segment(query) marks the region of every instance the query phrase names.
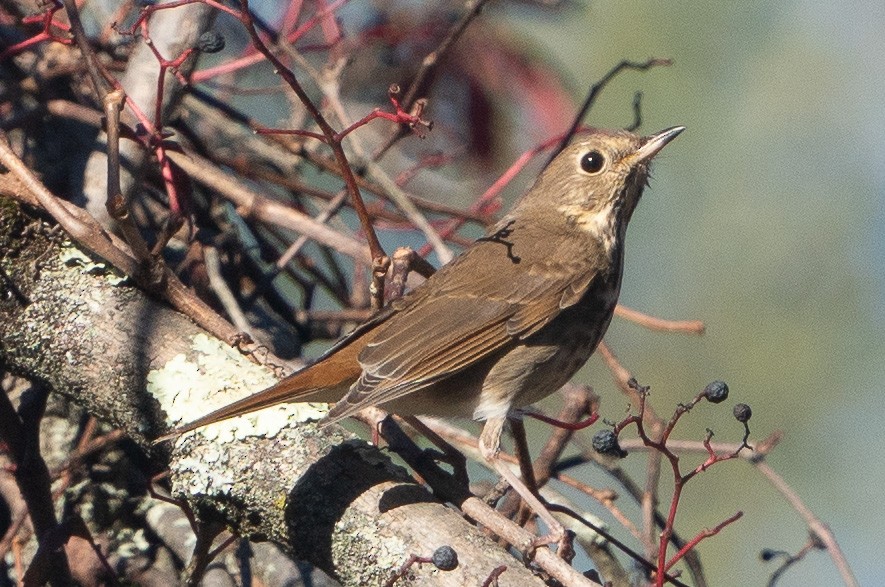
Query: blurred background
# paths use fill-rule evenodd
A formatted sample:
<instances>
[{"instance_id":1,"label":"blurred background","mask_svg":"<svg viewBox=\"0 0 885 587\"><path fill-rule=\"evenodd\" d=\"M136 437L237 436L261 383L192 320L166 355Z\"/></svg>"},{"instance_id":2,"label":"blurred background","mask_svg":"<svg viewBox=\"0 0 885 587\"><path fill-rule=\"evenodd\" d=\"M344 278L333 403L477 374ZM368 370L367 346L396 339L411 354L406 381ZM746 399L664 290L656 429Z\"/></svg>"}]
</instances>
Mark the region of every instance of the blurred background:
<instances>
[{"instance_id":1,"label":"blurred background","mask_svg":"<svg viewBox=\"0 0 885 587\"><path fill-rule=\"evenodd\" d=\"M642 384L652 386L652 403L662 415L715 378L730 383L730 399L753 406L751 426L757 440L778 429L786 435L769 460L817 515L833 529L862 585L879 585L885 575L882 494L885 477L882 388L885 377L885 54L885 6L880 2L799 1L718 3L637 1L575 3L556 15L540 18L524 5L502 8L524 37L566 74L577 101L588 85L621 59L672 58L672 67L622 75L602 94L587 123L610 128L629 124L633 91L643 91L643 133L682 123L688 130L657 159L654 177L628 233L626 273L621 300L626 305L666 318L699 318L707 324L703 337L653 333L616 318L606 339ZM762 547L797 551L807 539L804 524L781 496L745 463L725 463L688 484L678 528L687 536L742 509L745 518L699 546L713 585L764 585L773 566L758 559ZM814 552L783 576L778 585L836 585L840 580L825 553ZM714 428L717 440L738 439L738 430L725 411L704 406L680 423L679 434L700 438L706 425ZM603 397L603 415L616 418L623 403L599 358L593 359L584 376Z\"/></svg>"}]
</instances>

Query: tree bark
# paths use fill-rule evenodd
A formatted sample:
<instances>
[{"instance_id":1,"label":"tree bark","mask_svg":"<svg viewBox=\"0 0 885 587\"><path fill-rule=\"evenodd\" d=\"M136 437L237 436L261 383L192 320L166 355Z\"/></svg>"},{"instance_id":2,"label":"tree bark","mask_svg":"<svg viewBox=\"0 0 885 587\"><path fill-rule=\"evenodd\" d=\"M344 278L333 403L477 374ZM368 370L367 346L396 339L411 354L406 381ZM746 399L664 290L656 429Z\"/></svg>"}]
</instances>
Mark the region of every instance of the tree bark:
<instances>
[{"instance_id":1,"label":"tree bark","mask_svg":"<svg viewBox=\"0 0 885 587\"><path fill-rule=\"evenodd\" d=\"M204 520L226 524L245 537L276 541L294 556L327 571L347 585L381 585L411 555L430 556L437 547L449 544L458 554L459 566L445 573L428 563L413 566L410 574L396 584L479 585L501 564L508 568L499 578L499 585L544 585L543 581L450 508L440 503L379 451L337 426L321 428L310 422L320 415L319 405L303 404L270 408L258 414L208 427L179 439L174 446L151 446L150 440L179 420L187 420L273 382L277 376L204 333L191 321L127 283L104 264L72 246L58 230L22 211L17 203L0 196L0 359L9 369L42 382L87 408L90 412L120 428L156 460L170 463L175 494Z\"/></svg>"}]
</instances>

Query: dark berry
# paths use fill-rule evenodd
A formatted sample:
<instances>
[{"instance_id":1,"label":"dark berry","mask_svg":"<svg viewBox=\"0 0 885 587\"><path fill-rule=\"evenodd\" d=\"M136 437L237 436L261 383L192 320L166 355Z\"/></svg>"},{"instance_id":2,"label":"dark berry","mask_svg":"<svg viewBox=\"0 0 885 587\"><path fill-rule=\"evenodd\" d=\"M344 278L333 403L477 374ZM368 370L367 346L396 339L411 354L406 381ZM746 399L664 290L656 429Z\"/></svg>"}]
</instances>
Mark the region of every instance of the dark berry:
<instances>
[{"instance_id":1,"label":"dark berry","mask_svg":"<svg viewBox=\"0 0 885 587\"><path fill-rule=\"evenodd\" d=\"M710 403L719 403L727 399L729 393L729 389L726 383L722 381L713 381L705 387L703 394Z\"/></svg>"},{"instance_id":2,"label":"dark berry","mask_svg":"<svg viewBox=\"0 0 885 587\"><path fill-rule=\"evenodd\" d=\"M595 450L601 454L623 458L627 454L619 445L617 435L611 430L606 429L596 432L592 438L592 445Z\"/></svg>"},{"instance_id":3,"label":"dark berry","mask_svg":"<svg viewBox=\"0 0 885 587\"><path fill-rule=\"evenodd\" d=\"M749 421L752 415L752 411L749 405L741 403L734 405L733 413L734 417L740 422L745 423Z\"/></svg>"},{"instance_id":4,"label":"dark berry","mask_svg":"<svg viewBox=\"0 0 885 587\"><path fill-rule=\"evenodd\" d=\"M445 571L449 571L455 569L458 565L458 559L456 551L450 546L444 545L435 550L431 558L431 562L439 569Z\"/></svg>"},{"instance_id":5,"label":"dark berry","mask_svg":"<svg viewBox=\"0 0 885 587\"><path fill-rule=\"evenodd\" d=\"M225 45L225 40L222 34L214 30L210 30L203 33L199 38L197 46L201 52L208 53L216 53L224 49Z\"/></svg>"}]
</instances>

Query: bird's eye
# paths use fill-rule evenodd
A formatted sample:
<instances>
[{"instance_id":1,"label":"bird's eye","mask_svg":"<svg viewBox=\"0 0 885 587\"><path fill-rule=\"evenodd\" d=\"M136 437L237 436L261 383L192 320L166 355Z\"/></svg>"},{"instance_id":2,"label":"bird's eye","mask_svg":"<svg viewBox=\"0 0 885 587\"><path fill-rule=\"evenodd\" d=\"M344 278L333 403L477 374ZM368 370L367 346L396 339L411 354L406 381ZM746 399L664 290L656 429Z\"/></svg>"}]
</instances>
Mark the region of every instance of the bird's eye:
<instances>
[{"instance_id":1,"label":"bird's eye","mask_svg":"<svg viewBox=\"0 0 885 587\"><path fill-rule=\"evenodd\" d=\"M584 154L580 160L580 165L583 170L584 171L589 174L595 174L601 171L605 163L605 157L598 151L594 150Z\"/></svg>"}]
</instances>

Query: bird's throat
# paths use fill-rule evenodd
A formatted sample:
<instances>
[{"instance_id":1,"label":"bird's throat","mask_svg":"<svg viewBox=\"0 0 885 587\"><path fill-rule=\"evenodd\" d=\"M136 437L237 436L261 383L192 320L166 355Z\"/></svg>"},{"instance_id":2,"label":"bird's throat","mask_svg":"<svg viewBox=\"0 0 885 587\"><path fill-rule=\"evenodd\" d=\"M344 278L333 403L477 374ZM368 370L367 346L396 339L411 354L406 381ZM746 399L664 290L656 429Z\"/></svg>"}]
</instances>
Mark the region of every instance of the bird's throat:
<instances>
[{"instance_id":1,"label":"bird's throat","mask_svg":"<svg viewBox=\"0 0 885 587\"><path fill-rule=\"evenodd\" d=\"M590 235L600 242L606 253L610 255L624 235L617 212L614 208L615 204L611 203L599 209L589 210L577 204L566 204L559 207L558 211L564 215L570 225Z\"/></svg>"}]
</instances>

